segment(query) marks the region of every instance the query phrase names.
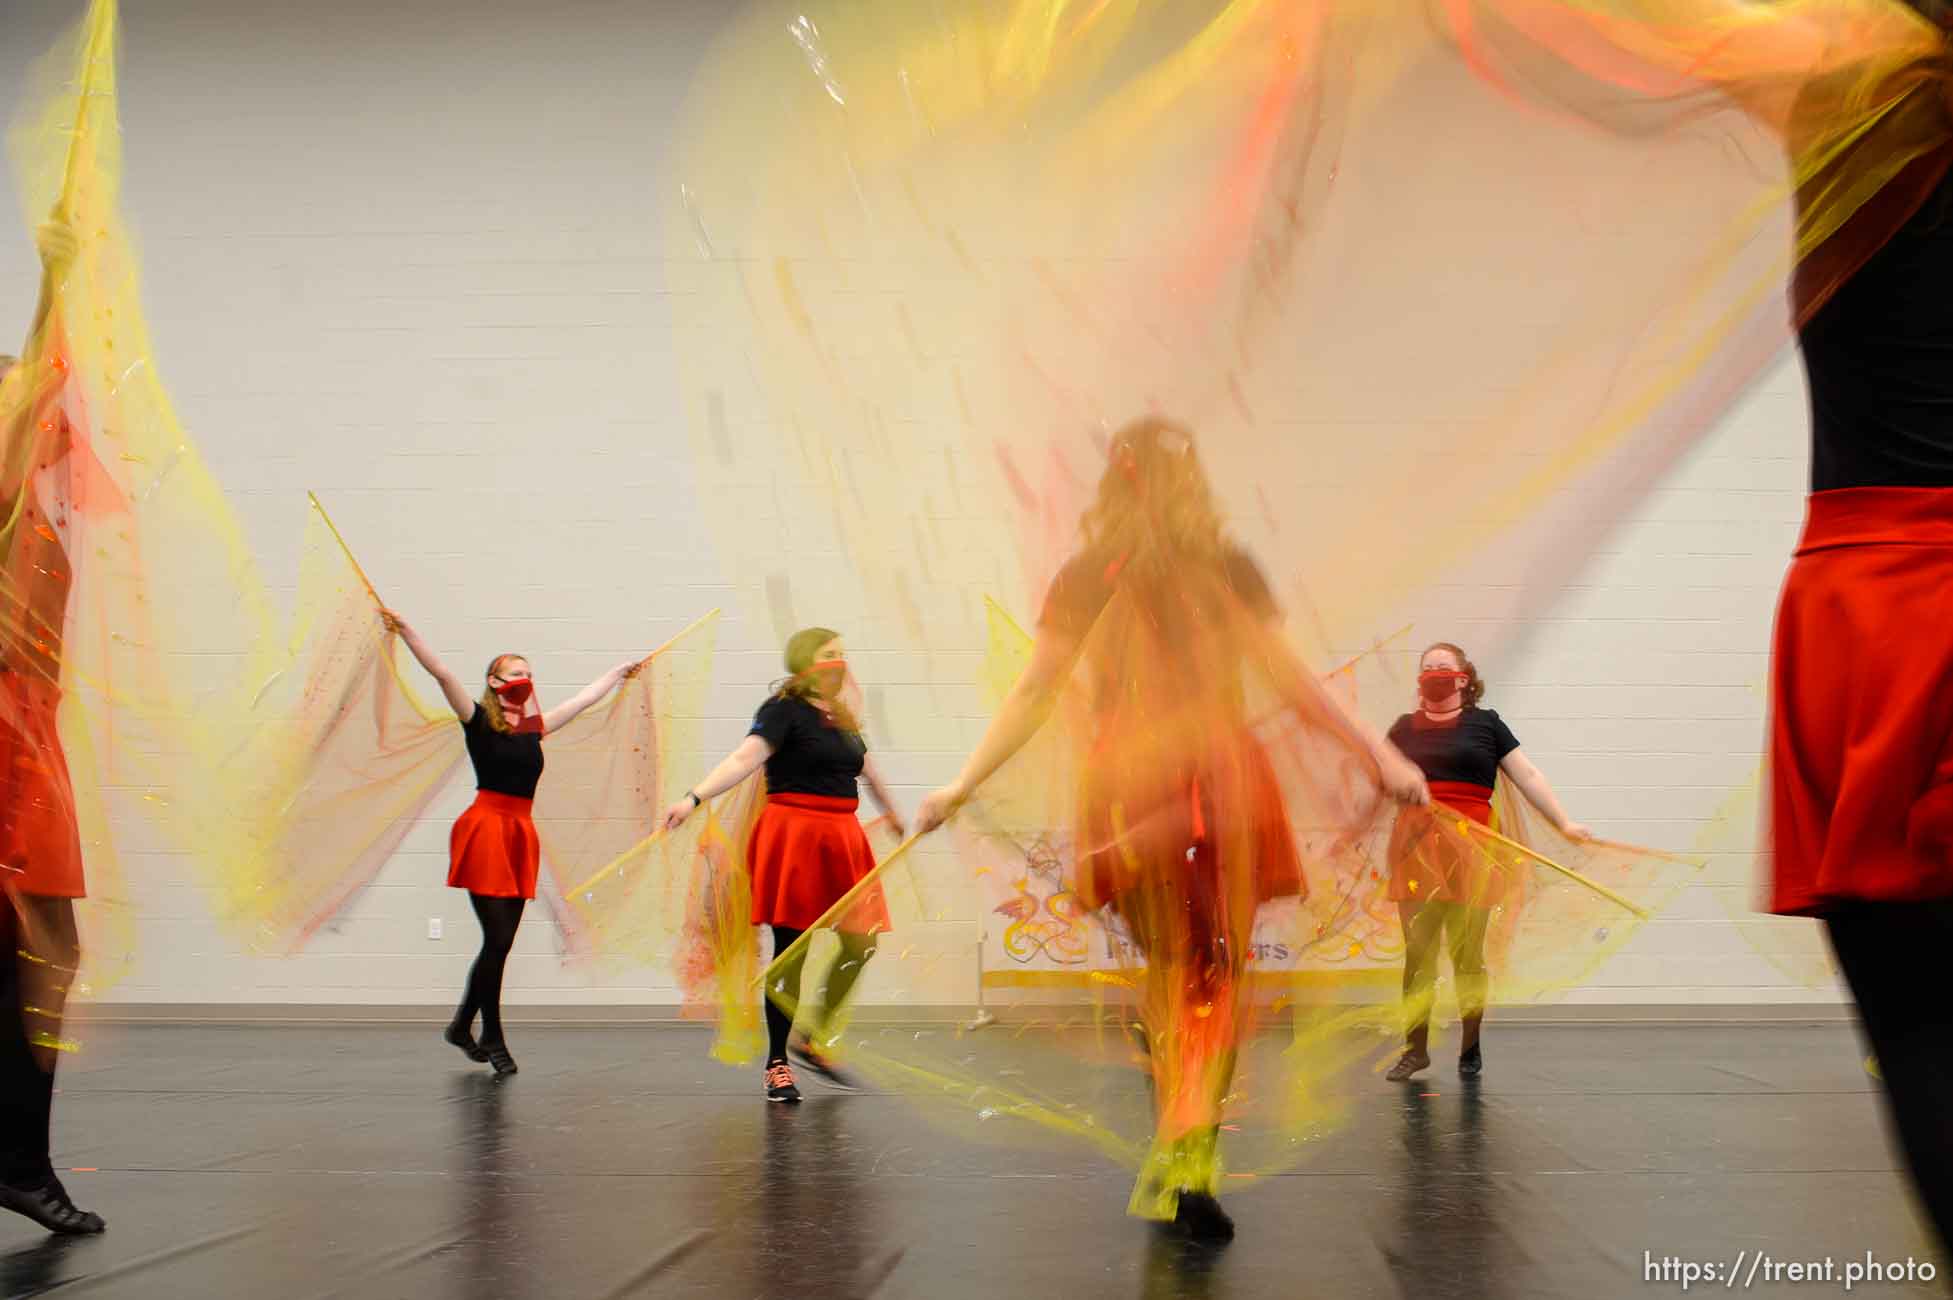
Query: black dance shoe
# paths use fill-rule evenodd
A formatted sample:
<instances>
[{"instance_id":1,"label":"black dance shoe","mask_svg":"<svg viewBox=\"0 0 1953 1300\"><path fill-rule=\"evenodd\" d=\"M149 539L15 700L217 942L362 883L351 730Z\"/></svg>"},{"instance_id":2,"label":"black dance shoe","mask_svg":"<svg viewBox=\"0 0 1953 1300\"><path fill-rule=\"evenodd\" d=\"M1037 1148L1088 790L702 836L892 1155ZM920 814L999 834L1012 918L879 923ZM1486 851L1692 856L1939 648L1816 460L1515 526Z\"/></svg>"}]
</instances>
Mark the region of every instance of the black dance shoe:
<instances>
[{"instance_id":1,"label":"black dance shoe","mask_svg":"<svg viewBox=\"0 0 1953 1300\"><path fill-rule=\"evenodd\" d=\"M442 1033L443 1040L456 1048L471 1061L478 1063L487 1063L490 1059L489 1054L482 1048L468 1029L450 1025Z\"/></svg>"},{"instance_id":2,"label":"black dance shoe","mask_svg":"<svg viewBox=\"0 0 1953 1300\"><path fill-rule=\"evenodd\" d=\"M497 1077L512 1075L518 1073L518 1066L505 1044L497 1043L482 1046L482 1050L486 1060L492 1067Z\"/></svg>"},{"instance_id":3,"label":"black dance shoe","mask_svg":"<svg viewBox=\"0 0 1953 1300\"><path fill-rule=\"evenodd\" d=\"M1173 1225L1175 1230L1192 1241L1210 1244L1220 1244L1233 1240L1236 1226L1231 1218L1220 1206L1217 1199L1208 1193L1181 1192Z\"/></svg>"},{"instance_id":4,"label":"black dance shoe","mask_svg":"<svg viewBox=\"0 0 1953 1300\"><path fill-rule=\"evenodd\" d=\"M1464 1079L1476 1079L1483 1073L1483 1059L1481 1045L1475 1044L1461 1053L1458 1065L1458 1075Z\"/></svg>"},{"instance_id":5,"label":"black dance shoe","mask_svg":"<svg viewBox=\"0 0 1953 1300\"><path fill-rule=\"evenodd\" d=\"M106 1224L100 1215L77 1208L58 1178L50 1176L46 1183L36 1188L24 1188L0 1183L0 1207L25 1216L51 1232L60 1235L89 1235L103 1233Z\"/></svg>"}]
</instances>

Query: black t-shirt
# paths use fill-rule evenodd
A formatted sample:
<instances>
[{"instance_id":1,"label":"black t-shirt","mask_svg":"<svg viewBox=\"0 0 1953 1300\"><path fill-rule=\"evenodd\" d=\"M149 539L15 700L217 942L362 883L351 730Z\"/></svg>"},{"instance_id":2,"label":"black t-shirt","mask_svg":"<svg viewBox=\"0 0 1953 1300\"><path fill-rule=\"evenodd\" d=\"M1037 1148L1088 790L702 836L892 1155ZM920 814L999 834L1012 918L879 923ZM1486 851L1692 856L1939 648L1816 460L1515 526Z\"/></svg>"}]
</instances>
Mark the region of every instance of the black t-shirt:
<instances>
[{"instance_id":1,"label":"black t-shirt","mask_svg":"<svg viewBox=\"0 0 1953 1300\"><path fill-rule=\"evenodd\" d=\"M1501 760L1519 747L1519 742L1496 711L1474 707L1466 707L1455 721L1434 723L1420 713L1401 716L1387 734L1390 741L1420 768L1427 780L1466 783L1494 789Z\"/></svg>"},{"instance_id":2,"label":"black t-shirt","mask_svg":"<svg viewBox=\"0 0 1953 1300\"><path fill-rule=\"evenodd\" d=\"M800 794L845 799L859 798L857 780L864 768L867 749L862 737L833 725L826 715L806 701L795 697L772 696L759 708L749 733L765 740L774 750L766 765L768 794Z\"/></svg>"},{"instance_id":3,"label":"black t-shirt","mask_svg":"<svg viewBox=\"0 0 1953 1300\"><path fill-rule=\"evenodd\" d=\"M1904 225L1837 290L1802 329L1800 340L1809 383L1813 434L1812 490L1860 487L1953 487L1953 174L1949 174ZM1850 225L1834 238L1851 239Z\"/></svg>"},{"instance_id":4,"label":"black t-shirt","mask_svg":"<svg viewBox=\"0 0 1953 1300\"><path fill-rule=\"evenodd\" d=\"M1066 563L1051 582L1039 619L1039 627L1050 626L1084 637L1117 588L1118 567L1115 558L1095 550L1082 551ZM1227 546L1220 555L1220 581L1256 618L1273 618L1278 609L1267 580L1253 558L1237 546ZM1179 612L1177 605L1160 613L1169 617Z\"/></svg>"},{"instance_id":5,"label":"black t-shirt","mask_svg":"<svg viewBox=\"0 0 1953 1300\"><path fill-rule=\"evenodd\" d=\"M533 800L544 766L541 732L513 734L499 732L489 725L485 710L477 705L467 722L463 724L469 756L473 765L479 790Z\"/></svg>"},{"instance_id":6,"label":"black t-shirt","mask_svg":"<svg viewBox=\"0 0 1953 1300\"><path fill-rule=\"evenodd\" d=\"M1276 602L1259 567L1246 552L1229 544L1211 562L1182 557L1153 557L1154 574L1137 573L1106 547L1090 547L1071 558L1051 581L1038 621L1039 628L1065 634L1087 646L1086 677L1092 708L1109 721L1229 700L1239 709L1244 692L1244 664L1238 656L1215 658L1212 652L1241 644L1231 631L1241 613L1263 623L1277 616ZM1198 693L1184 693L1184 684L1174 679L1186 658L1200 657L1204 674ZM1114 626L1093 632L1116 593L1125 597Z\"/></svg>"}]
</instances>

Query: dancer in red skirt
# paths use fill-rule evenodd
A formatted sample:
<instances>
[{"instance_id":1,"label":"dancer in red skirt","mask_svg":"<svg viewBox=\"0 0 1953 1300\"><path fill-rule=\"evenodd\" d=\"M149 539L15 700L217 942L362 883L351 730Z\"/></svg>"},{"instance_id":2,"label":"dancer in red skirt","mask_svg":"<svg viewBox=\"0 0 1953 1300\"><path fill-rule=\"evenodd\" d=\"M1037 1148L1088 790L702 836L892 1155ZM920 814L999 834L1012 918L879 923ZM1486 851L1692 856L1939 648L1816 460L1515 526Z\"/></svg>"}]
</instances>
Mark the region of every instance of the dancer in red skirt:
<instances>
[{"instance_id":1,"label":"dancer in red skirt","mask_svg":"<svg viewBox=\"0 0 1953 1300\"><path fill-rule=\"evenodd\" d=\"M411 627L390 611L381 616L438 684L462 724L477 783L476 800L457 820L451 832L448 885L467 890L483 934L481 950L470 971L462 1002L442 1037L472 1060L489 1063L499 1077L518 1070L506 1044L500 1004L504 968L527 900L535 896L540 860L539 843L530 810L544 766L542 741L637 673L639 660L614 667L569 700L544 713L539 706L528 661L518 654L502 654L489 663L484 693L476 700ZM472 1029L477 1014L483 1023L479 1042Z\"/></svg>"},{"instance_id":2,"label":"dancer in red skirt","mask_svg":"<svg viewBox=\"0 0 1953 1300\"><path fill-rule=\"evenodd\" d=\"M1307 774L1350 794L1321 810L1325 818L1360 827L1377 817L1383 791L1415 803L1426 798L1423 777L1393 746L1350 719L1285 645L1277 606L1259 565L1226 537L1189 430L1149 417L1115 434L1095 501L1079 521L1084 544L1051 581L1028 664L955 782L929 795L917 813L919 830L936 828L1033 737L1051 715L1081 661L1088 674L1076 818L1078 892L1143 954L1141 1019L1154 1085L1155 1135L1130 1202L1131 1213L1166 1222L1194 1240L1227 1241L1234 1225L1217 1201L1221 1177L1217 1137L1242 1035L1250 1017L1245 978L1256 912L1268 900L1306 891L1283 791L1246 710L1250 685L1272 688L1296 737L1307 736Z\"/></svg>"},{"instance_id":3,"label":"dancer in red skirt","mask_svg":"<svg viewBox=\"0 0 1953 1300\"><path fill-rule=\"evenodd\" d=\"M703 803L735 787L764 766L767 797L748 844L754 924L771 927L775 954L782 952L876 865L872 850L857 815L859 780L863 780L900 837L902 820L870 755L847 699L848 670L841 637L829 628L809 628L796 633L787 643L784 662L790 675L758 710L748 737L697 785L667 810L665 826L675 830ZM813 1038L792 1036L792 1019L769 998L762 1000L769 1036L764 1088L769 1101L795 1103L801 1098L788 1057L789 1048L810 1068L838 1086L852 1086ZM846 1001L888 923L879 899L868 899L858 912L857 929L839 934L842 947L824 990L824 1014L830 1021ZM798 1003L800 970L789 973L790 996Z\"/></svg>"},{"instance_id":4,"label":"dancer in red skirt","mask_svg":"<svg viewBox=\"0 0 1953 1300\"><path fill-rule=\"evenodd\" d=\"M1440 944L1448 936L1463 1026L1459 1068L1460 1077L1477 1078L1484 1068L1480 1034L1489 988L1484 951L1491 915L1504 893L1504 881L1486 856L1462 850L1455 840L1438 836L1430 812L1416 808L1399 813L1389 849L1391 899L1397 903L1407 950L1403 984L1407 1022L1407 1049L1385 1076L1392 1081L1406 1080L1429 1066L1429 1022ZM1518 741L1496 711L1478 708L1486 687L1477 670L1458 645L1440 641L1422 655L1418 683L1419 707L1395 722L1387 736L1425 774L1433 802L1489 827L1496 781L1502 773L1569 839L1587 839L1588 828L1569 819L1543 775L1521 750Z\"/></svg>"},{"instance_id":5,"label":"dancer in red skirt","mask_svg":"<svg viewBox=\"0 0 1953 1300\"><path fill-rule=\"evenodd\" d=\"M1925 1206L1944 1241L1953 1246L1953 1010L1944 987L1944 955L1953 948L1953 621L1948 618L1953 582L1953 327L1953 188L1944 151L1918 160L1885 193L1925 196L1898 232L1866 252L1879 212L1847 225L1831 246L1865 260L1854 276L1822 303L1800 282L1797 308L1813 418L1812 488L1804 531L1782 591L1775 630L1770 761L1771 911L1823 919L1882 1074L1890 1119Z\"/></svg>"},{"instance_id":6,"label":"dancer in red skirt","mask_svg":"<svg viewBox=\"0 0 1953 1300\"><path fill-rule=\"evenodd\" d=\"M58 1234L99 1234L105 1226L101 1216L77 1208L51 1165L51 1113L67 997L81 957L74 903L87 894L73 791L58 729L63 649L72 579L74 435L63 405L60 357L44 353L33 367L0 357L0 518L6 521L0 575L9 600L0 624L0 1204ZM52 286L75 251L74 236L58 219L38 231L44 269L41 301L30 337L41 334L50 309Z\"/></svg>"}]
</instances>

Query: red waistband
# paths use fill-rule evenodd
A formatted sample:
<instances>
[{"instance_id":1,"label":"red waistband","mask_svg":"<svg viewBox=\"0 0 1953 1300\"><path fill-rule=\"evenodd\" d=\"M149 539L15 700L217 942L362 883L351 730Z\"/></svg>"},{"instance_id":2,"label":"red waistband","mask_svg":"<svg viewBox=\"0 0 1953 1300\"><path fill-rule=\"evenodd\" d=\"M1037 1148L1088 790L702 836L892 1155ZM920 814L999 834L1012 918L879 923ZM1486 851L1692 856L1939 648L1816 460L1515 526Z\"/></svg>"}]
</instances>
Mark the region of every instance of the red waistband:
<instances>
[{"instance_id":1,"label":"red waistband","mask_svg":"<svg viewBox=\"0 0 1953 1300\"><path fill-rule=\"evenodd\" d=\"M1953 488L1866 487L1827 490L1809 495L1806 520L1796 554L1847 546L1890 545L1953 547Z\"/></svg>"},{"instance_id":2,"label":"red waistband","mask_svg":"<svg viewBox=\"0 0 1953 1300\"><path fill-rule=\"evenodd\" d=\"M1493 789L1475 783L1433 780L1427 783L1433 801L1484 824L1489 824Z\"/></svg>"},{"instance_id":3,"label":"red waistband","mask_svg":"<svg viewBox=\"0 0 1953 1300\"><path fill-rule=\"evenodd\" d=\"M480 789L476 790L475 804L487 808L506 812L528 814L533 806L533 799L526 798Z\"/></svg>"},{"instance_id":4,"label":"red waistband","mask_svg":"<svg viewBox=\"0 0 1953 1300\"><path fill-rule=\"evenodd\" d=\"M797 793L780 793L768 795L768 806L780 806L796 810L839 815L853 815L859 807L859 800Z\"/></svg>"}]
</instances>

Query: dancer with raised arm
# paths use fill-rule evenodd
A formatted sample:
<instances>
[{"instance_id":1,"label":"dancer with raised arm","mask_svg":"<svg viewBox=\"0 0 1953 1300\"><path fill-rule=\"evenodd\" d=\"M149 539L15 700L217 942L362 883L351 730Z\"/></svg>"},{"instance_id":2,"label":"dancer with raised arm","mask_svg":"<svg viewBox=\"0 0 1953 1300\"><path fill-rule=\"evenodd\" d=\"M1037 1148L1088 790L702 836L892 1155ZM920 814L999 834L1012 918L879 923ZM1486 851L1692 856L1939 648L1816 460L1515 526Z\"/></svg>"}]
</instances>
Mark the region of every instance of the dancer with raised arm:
<instances>
[{"instance_id":1,"label":"dancer with raised arm","mask_svg":"<svg viewBox=\"0 0 1953 1300\"><path fill-rule=\"evenodd\" d=\"M466 890L482 931L482 946L469 974L460 1006L442 1037L473 1061L489 1063L499 1077L517 1073L500 1016L504 969L527 901L535 897L541 852L530 810L544 769L543 741L638 672L640 661L620 663L566 701L545 712L539 705L530 665L521 654L496 655L485 672L485 687L478 698L439 658L412 627L389 610L381 617L438 684L462 726L478 790L473 804L458 818L450 834L449 886ZM482 1027L478 1040L472 1028L478 1016Z\"/></svg>"}]
</instances>

